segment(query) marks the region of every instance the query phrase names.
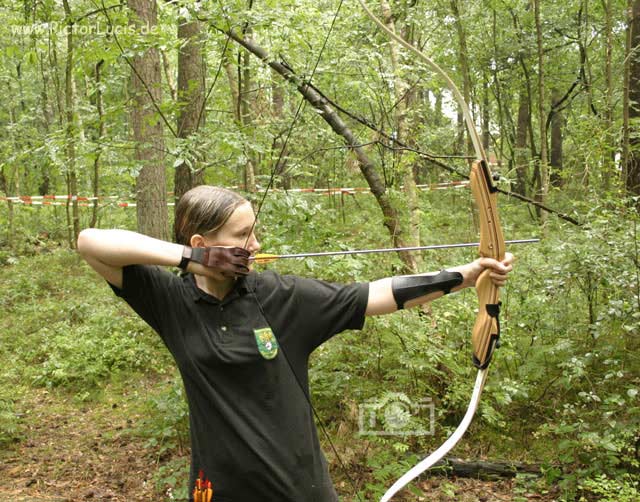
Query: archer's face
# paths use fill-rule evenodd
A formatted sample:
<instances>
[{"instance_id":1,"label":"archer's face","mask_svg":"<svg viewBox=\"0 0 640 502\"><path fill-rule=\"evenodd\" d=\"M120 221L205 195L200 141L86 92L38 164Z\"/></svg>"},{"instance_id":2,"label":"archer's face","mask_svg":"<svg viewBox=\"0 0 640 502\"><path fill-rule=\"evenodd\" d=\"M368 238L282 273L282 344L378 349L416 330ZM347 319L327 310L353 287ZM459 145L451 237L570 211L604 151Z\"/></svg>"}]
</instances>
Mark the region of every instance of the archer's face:
<instances>
[{"instance_id":1,"label":"archer's face","mask_svg":"<svg viewBox=\"0 0 640 502\"><path fill-rule=\"evenodd\" d=\"M205 236L205 242L207 246L214 246L237 247L246 248L252 255L256 253L260 250L260 244L255 236L254 229L255 216L251 204L248 202L237 207L223 226L211 236Z\"/></svg>"}]
</instances>

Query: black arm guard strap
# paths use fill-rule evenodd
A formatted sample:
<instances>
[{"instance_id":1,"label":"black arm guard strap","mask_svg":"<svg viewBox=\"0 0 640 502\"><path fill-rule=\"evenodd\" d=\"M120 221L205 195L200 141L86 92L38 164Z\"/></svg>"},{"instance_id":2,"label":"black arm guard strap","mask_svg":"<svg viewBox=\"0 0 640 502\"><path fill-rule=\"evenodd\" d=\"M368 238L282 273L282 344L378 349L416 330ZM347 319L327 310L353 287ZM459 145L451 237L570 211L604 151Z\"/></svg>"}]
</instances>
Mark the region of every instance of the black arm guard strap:
<instances>
[{"instance_id":1,"label":"black arm guard strap","mask_svg":"<svg viewBox=\"0 0 640 502\"><path fill-rule=\"evenodd\" d=\"M398 310L403 309L407 301L427 295L434 292L441 291L445 294L449 293L453 287L460 285L463 281L463 277L461 273L457 272L452 272L444 270L437 274L433 275L403 276L397 276L392 278L392 291Z\"/></svg>"}]
</instances>

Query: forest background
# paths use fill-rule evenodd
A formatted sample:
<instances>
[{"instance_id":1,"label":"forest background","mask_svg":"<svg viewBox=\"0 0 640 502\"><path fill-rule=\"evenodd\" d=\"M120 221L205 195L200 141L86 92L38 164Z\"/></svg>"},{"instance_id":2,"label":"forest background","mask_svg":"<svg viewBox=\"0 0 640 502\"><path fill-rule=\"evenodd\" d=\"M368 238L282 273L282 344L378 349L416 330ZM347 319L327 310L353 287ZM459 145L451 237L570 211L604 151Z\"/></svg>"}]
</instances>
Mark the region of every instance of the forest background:
<instances>
[{"instance_id":1,"label":"forest background","mask_svg":"<svg viewBox=\"0 0 640 502\"><path fill-rule=\"evenodd\" d=\"M0 192L0 500L186 500L188 460L188 419L180 379L162 343L75 254L75 239L82 227L127 228L170 240L174 201L190 187L203 183L239 188L260 208L259 237L264 251L281 253L477 241L479 231L470 192L464 183L473 155L459 108L439 76L380 32L354 1L212 1L2 0L0 31ZM452 76L469 104L498 178L500 215L507 239L541 237L540 244L510 248L518 258L516 271L503 292L502 337L475 422L455 452L461 458L534 465L535 475L520 473L489 500L639 500L640 260L637 229L640 200L640 0L564 1L457 0L393 1L369 2L387 26L429 54ZM315 353L311 373L314 405L328 435L322 438L343 500L374 500L399 475L443 441L464 415L473 382L469 338L478 303L473 291L449 296L426 309L368 320L364 332L340 335ZM476 249L449 250L274 262L270 269L336 281L368 281L397 273L436 270L475 259ZM478 500L465 485L444 479L435 486L424 481L405 493L408 500ZM376 414L378 431L396 431L396 435L361 434L363 409ZM428 398L434 421L418 404ZM402 434L403 430L431 430L433 435Z\"/></svg>"}]
</instances>

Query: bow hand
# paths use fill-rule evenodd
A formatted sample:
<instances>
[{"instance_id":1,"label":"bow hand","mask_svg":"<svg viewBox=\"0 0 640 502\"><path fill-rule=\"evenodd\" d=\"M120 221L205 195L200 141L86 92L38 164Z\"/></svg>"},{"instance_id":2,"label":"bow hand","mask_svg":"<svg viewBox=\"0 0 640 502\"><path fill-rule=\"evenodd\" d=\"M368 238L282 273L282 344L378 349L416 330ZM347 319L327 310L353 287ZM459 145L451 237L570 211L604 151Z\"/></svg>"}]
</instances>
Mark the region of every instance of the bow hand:
<instances>
[{"instance_id":1,"label":"bow hand","mask_svg":"<svg viewBox=\"0 0 640 502\"><path fill-rule=\"evenodd\" d=\"M514 256L510 253L506 253L504 260L500 261L490 258L479 258L459 268L451 269L462 272L463 278L463 282L459 289L470 287L477 287L480 278L485 271L487 276L495 287L501 287L505 285L509 274L513 269Z\"/></svg>"}]
</instances>

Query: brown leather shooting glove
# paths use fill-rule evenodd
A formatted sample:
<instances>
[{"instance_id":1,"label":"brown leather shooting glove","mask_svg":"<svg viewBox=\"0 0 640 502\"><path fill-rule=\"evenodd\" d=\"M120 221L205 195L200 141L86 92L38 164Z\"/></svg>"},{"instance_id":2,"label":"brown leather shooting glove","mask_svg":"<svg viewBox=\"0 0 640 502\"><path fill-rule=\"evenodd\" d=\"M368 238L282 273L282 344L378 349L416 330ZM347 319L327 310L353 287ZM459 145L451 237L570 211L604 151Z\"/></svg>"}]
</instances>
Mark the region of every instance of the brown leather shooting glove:
<instances>
[{"instance_id":1,"label":"brown leather shooting glove","mask_svg":"<svg viewBox=\"0 0 640 502\"><path fill-rule=\"evenodd\" d=\"M186 271L187 264L191 261L216 270L226 277L234 277L247 275L250 272L248 267L250 254L248 250L238 247L200 247L192 248L188 246L184 246L182 258L179 267Z\"/></svg>"}]
</instances>

